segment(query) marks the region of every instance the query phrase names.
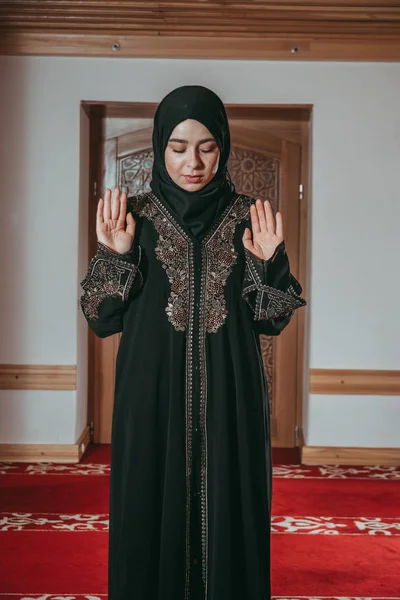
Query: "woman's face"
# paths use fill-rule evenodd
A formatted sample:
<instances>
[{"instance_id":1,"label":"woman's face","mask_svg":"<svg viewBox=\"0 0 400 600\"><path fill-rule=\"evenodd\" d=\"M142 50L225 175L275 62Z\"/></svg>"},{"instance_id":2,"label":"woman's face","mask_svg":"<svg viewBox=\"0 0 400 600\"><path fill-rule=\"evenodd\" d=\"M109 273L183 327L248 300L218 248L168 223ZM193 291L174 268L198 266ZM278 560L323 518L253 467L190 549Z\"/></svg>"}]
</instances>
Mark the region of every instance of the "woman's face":
<instances>
[{"instance_id":1,"label":"woman's face","mask_svg":"<svg viewBox=\"0 0 400 600\"><path fill-rule=\"evenodd\" d=\"M187 119L176 126L172 132L165 151L165 166L170 177L178 186L188 191L199 191L211 181L218 169L220 153L217 143L206 127L196 120Z\"/></svg>"}]
</instances>

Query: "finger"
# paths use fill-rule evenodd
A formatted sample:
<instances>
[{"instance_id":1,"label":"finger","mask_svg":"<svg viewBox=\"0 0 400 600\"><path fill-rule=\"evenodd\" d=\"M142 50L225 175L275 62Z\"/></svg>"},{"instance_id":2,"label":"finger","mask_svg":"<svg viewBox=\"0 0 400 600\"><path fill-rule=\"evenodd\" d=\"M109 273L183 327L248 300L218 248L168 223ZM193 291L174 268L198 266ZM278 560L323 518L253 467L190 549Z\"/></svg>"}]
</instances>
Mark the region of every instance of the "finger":
<instances>
[{"instance_id":1,"label":"finger","mask_svg":"<svg viewBox=\"0 0 400 600\"><path fill-rule=\"evenodd\" d=\"M123 222L124 225L125 223L125 219L127 212L127 195L124 191L121 195L120 200L120 207L119 214L117 217L119 221Z\"/></svg>"},{"instance_id":2,"label":"finger","mask_svg":"<svg viewBox=\"0 0 400 600\"><path fill-rule=\"evenodd\" d=\"M134 239L136 224L136 223L133 217L132 213L128 213L126 219L127 224L126 231L129 235L131 235L133 239Z\"/></svg>"},{"instance_id":3,"label":"finger","mask_svg":"<svg viewBox=\"0 0 400 600\"><path fill-rule=\"evenodd\" d=\"M113 220L117 220L119 219L120 209L120 191L118 187L114 189L114 196L112 204L112 218Z\"/></svg>"},{"instance_id":4,"label":"finger","mask_svg":"<svg viewBox=\"0 0 400 600\"><path fill-rule=\"evenodd\" d=\"M281 238L283 239L284 238L283 229L283 221L282 214L279 212L277 212L276 215L276 235Z\"/></svg>"},{"instance_id":5,"label":"finger","mask_svg":"<svg viewBox=\"0 0 400 600\"><path fill-rule=\"evenodd\" d=\"M264 202L264 207L266 218L266 226L268 231L272 233L275 233L275 222L274 218L271 204L268 200Z\"/></svg>"},{"instance_id":6,"label":"finger","mask_svg":"<svg viewBox=\"0 0 400 600\"><path fill-rule=\"evenodd\" d=\"M250 209L251 223L253 234L256 234L260 232L260 227L257 208L256 208L255 204L251 204Z\"/></svg>"},{"instance_id":7,"label":"finger","mask_svg":"<svg viewBox=\"0 0 400 600\"><path fill-rule=\"evenodd\" d=\"M256 205L258 216L260 226L260 230L263 231L267 229L267 224L265 212L263 202L259 198L256 203Z\"/></svg>"},{"instance_id":8,"label":"finger","mask_svg":"<svg viewBox=\"0 0 400 600\"><path fill-rule=\"evenodd\" d=\"M103 216L104 221L112 219L111 218L111 189L107 188L105 194L104 203Z\"/></svg>"},{"instance_id":9,"label":"finger","mask_svg":"<svg viewBox=\"0 0 400 600\"><path fill-rule=\"evenodd\" d=\"M98 226L104 222L103 216L104 200L101 198L100 198L98 203L96 215L96 222Z\"/></svg>"},{"instance_id":10,"label":"finger","mask_svg":"<svg viewBox=\"0 0 400 600\"><path fill-rule=\"evenodd\" d=\"M247 241L252 239L251 231L250 228L246 227L244 231L243 238L243 239Z\"/></svg>"}]
</instances>

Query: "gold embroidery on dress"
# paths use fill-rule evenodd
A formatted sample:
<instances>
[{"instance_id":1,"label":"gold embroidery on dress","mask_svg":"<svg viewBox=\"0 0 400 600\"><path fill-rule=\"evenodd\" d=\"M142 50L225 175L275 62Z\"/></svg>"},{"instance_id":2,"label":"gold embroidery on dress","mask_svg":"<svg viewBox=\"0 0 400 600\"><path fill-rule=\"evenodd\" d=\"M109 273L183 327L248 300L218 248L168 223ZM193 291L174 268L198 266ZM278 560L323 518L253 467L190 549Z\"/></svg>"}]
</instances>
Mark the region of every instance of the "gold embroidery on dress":
<instances>
[{"instance_id":1,"label":"gold embroidery on dress","mask_svg":"<svg viewBox=\"0 0 400 600\"><path fill-rule=\"evenodd\" d=\"M237 224L249 216L250 199L245 196L239 196L236 200L226 216L220 223L204 240L206 257L202 275L205 276L205 329L207 333L215 333L223 324L227 315L226 303L224 293L227 279L237 259L237 253L234 247L234 235Z\"/></svg>"},{"instance_id":2,"label":"gold embroidery on dress","mask_svg":"<svg viewBox=\"0 0 400 600\"><path fill-rule=\"evenodd\" d=\"M173 218L154 195L149 194L153 202L144 201L146 195L135 198L137 205L133 202L134 209L140 215L152 221L159 235L155 252L166 272L171 287L167 306L165 310L169 320L177 331L186 331L188 323L189 309L189 269L188 252L191 245L190 240L186 233L178 226ZM205 288L204 307L206 314L205 320L206 324L205 331L210 334L219 330L226 318L227 312L224 294L227 279L237 259L237 255L233 242L236 225L248 217L250 200L247 196L238 196L232 205L226 209L218 223L205 238L202 243L203 263L203 271L202 276L205 280Z\"/></svg>"},{"instance_id":3,"label":"gold embroidery on dress","mask_svg":"<svg viewBox=\"0 0 400 600\"><path fill-rule=\"evenodd\" d=\"M153 202L145 203L140 207L138 214L152 221L159 236L155 250L157 256L166 272L171 287L167 305L165 309L168 319L177 331L185 331L188 325L189 317L189 240L184 231L175 224L167 210L163 207L155 196L151 195Z\"/></svg>"},{"instance_id":4,"label":"gold embroidery on dress","mask_svg":"<svg viewBox=\"0 0 400 600\"><path fill-rule=\"evenodd\" d=\"M83 311L87 318L94 320L99 318L98 308L107 297L120 297L123 303L127 300L134 282L136 276L141 274L137 265L124 260L130 253L119 255L112 252L102 243L98 241L98 250L96 255L90 262L87 273L81 282L84 292L80 299L80 303ZM139 263L140 261L140 251L139 253Z\"/></svg>"}]
</instances>

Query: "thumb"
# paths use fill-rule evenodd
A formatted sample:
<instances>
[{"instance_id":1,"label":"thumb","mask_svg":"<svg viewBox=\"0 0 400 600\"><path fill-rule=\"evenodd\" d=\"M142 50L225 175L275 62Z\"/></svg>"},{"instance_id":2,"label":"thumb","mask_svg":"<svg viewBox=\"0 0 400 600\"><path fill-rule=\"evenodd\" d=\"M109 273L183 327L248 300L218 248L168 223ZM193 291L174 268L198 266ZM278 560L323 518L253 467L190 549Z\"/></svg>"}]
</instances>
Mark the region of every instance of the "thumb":
<instances>
[{"instance_id":1,"label":"thumb","mask_svg":"<svg viewBox=\"0 0 400 600\"><path fill-rule=\"evenodd\" d=\"M133 217L132 213L129 212L126 217L127 227L126 226L126 231L133 239L135 233L136 223Z\"/></svg>"},{"instance_id":2,"label":"thumb","mask_svg":"<svg viewBox=\"0 0 400 600\"><path fill-rule=\"evenodd\" d=\"M250 250L253 246L253 244L251 232L249 228L246 228L244 232L242 240L244 247Z\"/></svg>"}]
</instances>

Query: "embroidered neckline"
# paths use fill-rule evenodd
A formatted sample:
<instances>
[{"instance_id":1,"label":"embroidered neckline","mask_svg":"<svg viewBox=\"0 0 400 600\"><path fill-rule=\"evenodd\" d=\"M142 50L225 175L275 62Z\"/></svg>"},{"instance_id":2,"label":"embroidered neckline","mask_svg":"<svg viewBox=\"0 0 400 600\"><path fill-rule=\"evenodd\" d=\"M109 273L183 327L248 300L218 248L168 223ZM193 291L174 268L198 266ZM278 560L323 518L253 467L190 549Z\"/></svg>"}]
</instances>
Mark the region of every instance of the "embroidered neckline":
<instances>
[{"instance_id":1,"label":"embroidered neckline","mask_svg":"<svg viewBox=\"0 0 400 600\"><path fill-rule=\"evenodd\" d=\"M233 198L231 203L224 209L210 229L201 239L198 239L193 235L186 232L169 210L165 206L159 198L152 192L148 192L146 195L156 204L160 211L164 213L175 227L185 239L191 243L196 243L200 244L204 247L219 228L228 214L234 207L238 201L245 198L244 195L236 193Z\"/></svg>"},{"instance_id":2,"label":"embroidered neckline","mask_svg":"<svg viewBox=\"0 0 400 600\"><path fill-rule=\"evenodd\" d=\"M151 220L159 235L155 253L166 271L171 287L169 299L165 310L169 320L177 331L186 331L189 324L189 290L193 285L193 255L194 245L200 248L202 265L200 302L201 320L205 327L204 334L217 332L223 324L228 314L224 292L227 280L238 256L234 243L234 237L237 224L248 216L249 210L248 196L237 194L233 202L225 208L217 220L201 241L187 234L171 213L154 193L151 192L141 198L150 200L141 204L138 213Z\"/></svg>"},{"instance_id":3,"label":"embroidered neckline","mask_svg":"<svg viewBox=\"0 0 400 600\"><path fill-rule=\"evenodd\" d=\"M149 198L157 207L168 219L175 228L188 242L192 242L192 236L189 235L178 222L175 218L167 208L158 197L152 191L146 194Z\"/></svg>"}]
</instances>

